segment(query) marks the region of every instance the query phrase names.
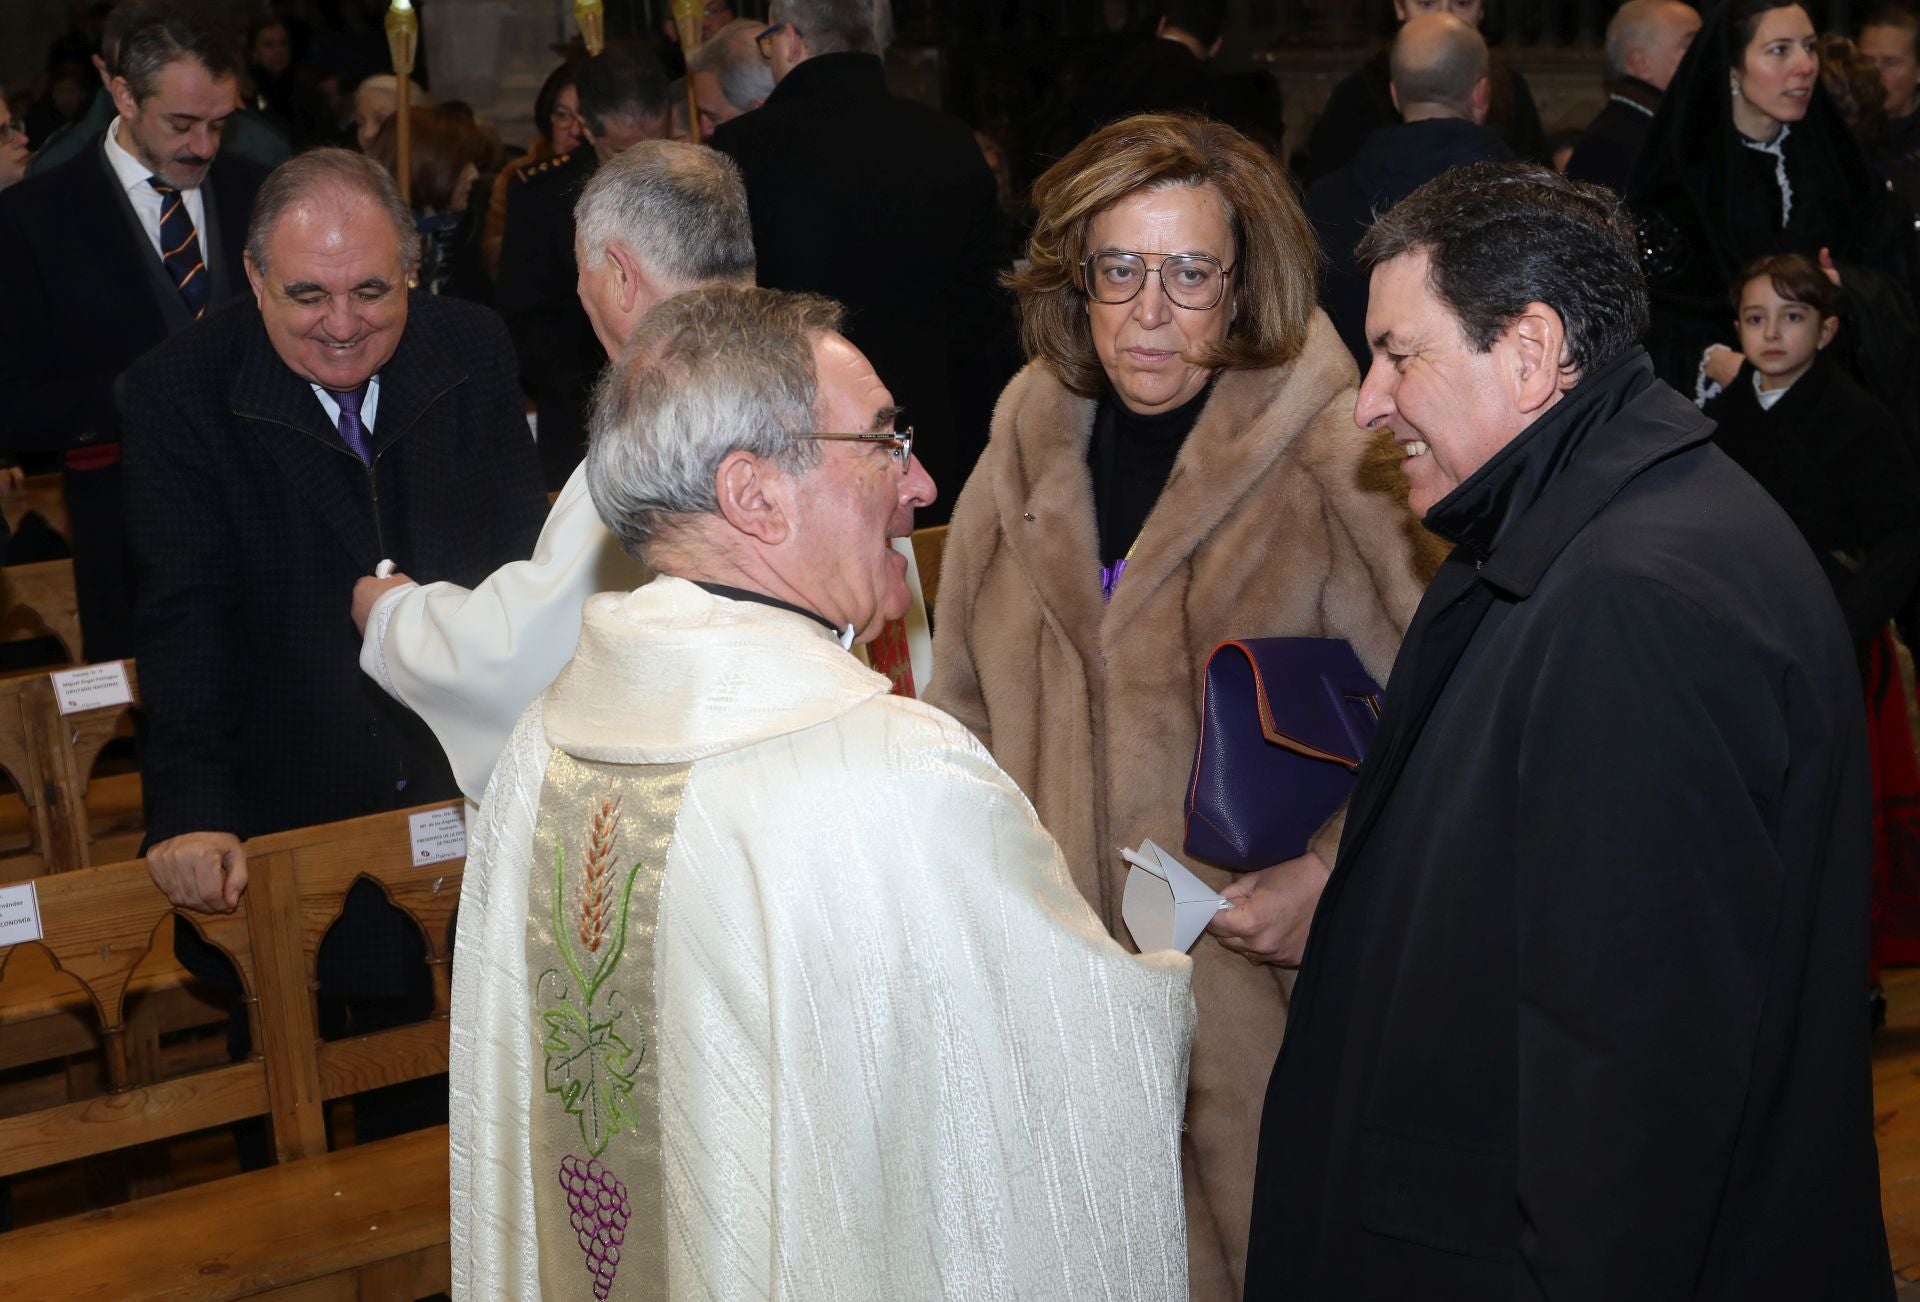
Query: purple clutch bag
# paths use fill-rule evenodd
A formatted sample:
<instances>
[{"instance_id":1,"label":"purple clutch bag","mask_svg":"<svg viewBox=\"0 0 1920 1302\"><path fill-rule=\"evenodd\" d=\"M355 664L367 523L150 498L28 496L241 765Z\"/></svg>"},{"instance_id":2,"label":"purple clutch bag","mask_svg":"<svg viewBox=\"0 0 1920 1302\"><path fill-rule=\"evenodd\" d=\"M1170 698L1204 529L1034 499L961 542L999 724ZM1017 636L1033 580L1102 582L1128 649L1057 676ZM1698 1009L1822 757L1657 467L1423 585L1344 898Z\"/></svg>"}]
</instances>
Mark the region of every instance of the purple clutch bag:
<instances>
[{"instance_id":1,"label":"purple clutch bag","mask_svg":"<svg viewBox=\"0 0 1920 1302\"><path fill-rule=\"evenodd\" d=\"M1200 734L1187 798L1185 847L1186 853L1237 872L1260 869L1304 854L1310 838L1348 797L1378 719L1380 691L1345 640L1288 636L1230 641L1218 645L1207 661Z\"/></svg>"}]
</instances>

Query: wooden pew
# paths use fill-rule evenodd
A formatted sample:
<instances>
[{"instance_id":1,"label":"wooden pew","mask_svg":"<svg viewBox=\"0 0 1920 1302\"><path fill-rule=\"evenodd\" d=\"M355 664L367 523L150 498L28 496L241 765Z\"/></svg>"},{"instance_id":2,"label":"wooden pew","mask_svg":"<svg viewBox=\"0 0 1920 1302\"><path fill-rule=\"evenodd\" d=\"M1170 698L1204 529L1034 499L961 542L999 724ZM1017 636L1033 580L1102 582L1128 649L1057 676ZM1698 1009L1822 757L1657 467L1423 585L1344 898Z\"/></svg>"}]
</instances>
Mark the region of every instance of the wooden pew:
<instances>
[{"instance_id":1,"label":"wooden pew","mask_svg":"<svg viewBox=\"0 0 1920 1302\"><path fill-rule=\"evenodd\" d=\"M0 765L18 794L0 796L0 828L6 829L0 848L0 880L12 880L128 859L138 854L144 828L140 774L134 771L95 778L93 770L108 740L130 734L133 714L139 707L138 673L133 661L121 661L133 699L131 703L63 713L53 673L38 672L0 679Z\"/></svg>"},{"instance_id":2,"label":"wooden pew","mask_svg":"<svg viewBox=\"0 0 1920 1302\"><path fill-rule=\"evenodd\" d=\"M10 566L0 566L0 641L19 641L51 635L59 640L70 663L79 663L83 646L75 592L72 560L65 559Z\"/></svg>"},{"instance_id":3,"label":"wooden pew","mask_svg":"<svg viewBox=\"0 0 1920 1302\"><path fill-rule=\"evenodd\" d=\"M236 915L191 918L241 966L257 1057L185 1078L0 1120L0 1175L255 1115L270 1117L277 1165L75 1217L22 1228L3 1237L9 1299L97 1298L411 1298L449 1289L447 1159L445 1126L328 1153L323 1115L327 1099L446 1071L451 922L465 861L415 865L405 811L258 838L249 843L249 889ZM314 998L316 957L349 889L365 877L420 926L434 973L436 1013L428 1022L331 1042L319 1041ZM133 964L139 928L168 911L139 861L39 879L49 949L107 1010Z\"/></svg>"},{"instance_id":4,"label":"wooden pew","mask_svg":"<svg viewBox=\"0 0 1920 1302\"><path fill-rule=\"evenodd\" d=\"M9 535L18 535L23 519L31 512L40 515L50 529L70 546L73 539L71 517L64 496L64 480L58 472L27 477L21 490L17 493L0 496L0 514L4 515Z\"/></svg>"},{"instance_id":5,"label":"wooden pew","mask_svg":"<svg viewBox=\"0 0 1920 1302\"><path fill-rule=\"evenodd\" d=\"M948 526L942 525L916 529L910 536L930 624L934 616Z\"/></svg>"}]
</instances>

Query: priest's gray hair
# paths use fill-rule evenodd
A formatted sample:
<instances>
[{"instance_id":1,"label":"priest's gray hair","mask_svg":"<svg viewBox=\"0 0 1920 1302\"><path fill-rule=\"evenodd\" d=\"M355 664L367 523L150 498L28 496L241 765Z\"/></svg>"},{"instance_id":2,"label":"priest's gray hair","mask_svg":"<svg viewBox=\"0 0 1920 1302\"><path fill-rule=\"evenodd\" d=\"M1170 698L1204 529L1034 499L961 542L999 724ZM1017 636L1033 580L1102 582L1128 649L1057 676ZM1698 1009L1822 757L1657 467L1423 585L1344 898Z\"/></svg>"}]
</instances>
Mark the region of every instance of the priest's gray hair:
<instances>
[{"instance_id":1,"label":"priest's gray hair","mask_svg":"<svg viewBox=\"0 0 1920 1302\"><path fill-rule=\"evenodd\" d=\"M749 19L735 19L699 46L688 62L689 71L715 73L723 96L734 109L743 112L753 109L770 95L775 84L769 62L760 55L755 38L766 24Z\"/></svg>"},{"instance_id":2,"label":"priest's gray hair","mask_svg":"<svg viewBox=\"0 0 1920 1302\"><path fill-rule=\"evenodd\" d=\"M575 220L586 267L602 265L609 244L620 243L641 259L651 272L674 287L690 287L718 280L751 283L755 272L755 251L745 188L737 165L724 153L685 142L657 140L640 142L598 167L575 205Z\"/></svg>"},{"instance_id":3,"label":"priest's gray hair","mask_svg":"<svg viewBox=\"0 0 1920 1302\"><path fill-rule=\"evenodd\" d=\"M794 436L813 431L817 378L813 348L818 334L839 329L843 314L839 304L819 296L724 284L705 287L662 300L637 325L620 357L606 370L595 392L586 465L587 486L601 519L629 554L645 561L644 548L678 519L717 512L716 478L722 461L733 452L748 451L790 473L802 473L819 462L818 444Z\"/></svg>"},{"instance_id":4,"label":"priest's gray hair","mask_svg":"<svg viewBox=\"0 0 1920 1302\"><path fill-rule=\"evenodd\" d=\"M313 202L330 202L340 205L367 203L379 209L395 227L402 267L411 270L420 260L420 239L412 213L400 196L394 178L376 162L361 153L339 148L319 148L297 155L273 169L257 193L246 235L245 251L256 268L264 274L268 269L269 247L274 226L291 209Z\"/></svg>"}]
</instances>

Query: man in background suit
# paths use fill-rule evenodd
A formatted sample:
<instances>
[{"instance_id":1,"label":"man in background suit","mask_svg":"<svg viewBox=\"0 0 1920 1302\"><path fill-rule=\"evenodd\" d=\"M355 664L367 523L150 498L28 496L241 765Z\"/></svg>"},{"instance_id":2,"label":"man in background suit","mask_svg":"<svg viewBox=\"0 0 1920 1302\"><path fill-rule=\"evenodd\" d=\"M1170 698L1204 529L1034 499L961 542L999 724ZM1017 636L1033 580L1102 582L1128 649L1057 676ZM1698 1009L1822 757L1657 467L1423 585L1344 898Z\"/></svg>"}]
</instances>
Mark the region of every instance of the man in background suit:
<instances>
[{"instance_id":1,"label":"man in background suit","mask_svg":"<svg viewBox=\"0 0 1920 1302\"><path fill-rule=\"evenodd\" d=\"M69 162L0 193L0 336L0 382L8 396L1 443L7 452L59 451L75 537L75 574L87 661L129 655L131 597L127 583L114 381L138 357L244 289L240 246L264 168L218 151L224 129L238 102L233 56L212 32L175 12L150 8L147 19L125 33L112 93L120 115Z\"/></svg>"},{"instance_id":2,"label":"man in background suit","mask_svg":"<svg viewBox=\"0 0 1920 1302\"><path fill-rule=\"evenodd\" d=\"M386 171L356 152L322 148L282 164L263 186L247 238L246 271L255 301L237 303L143 359L122 384L128 527L138 584L135 638L149 728L145 784L150 873L172 901L198 910L231 911L247 883L243 838L454 797L458 790L432 733L358 671L359 637L341 609L341 594L386 558L416 577L471 584L530 551L546 509L504 328L490 310L406 289L419 249L411 216ZM432 1009L425 967L409 961L403 920L350 902L319 967L323 1022L344 1033L412 1019Z\"/></svg>"},{"instance_id":3,"label":"man in background suit","mask_svg":"<svg viewBox=\"0 0 1920 1302\"><path fill-rule=\"evenodd\" d=\"M996 286L1000 259L995 182L968 127L952 116L888 93L871 0L776 0L770 14L775 26L763 43L775 73L776 87L761 107L718 127L710 143L738 162L747 188L760 281L766 287L824 294L847 306L846 335L874 366L916 430L915 454L949 494L919 516L923 523L942 523L984 445L993 403L1013 370L999 361L1013 317L1011 303Z\"/></svg>"},{"instance_id":4,"label":"man in background suit","mask_svg":"<svg viewBox=\"0 0 1920 1302\"><path fill-rule=\"evenodd\" d=\"M1634 165L1644 145L1662 96L1702 23L1699 11L1679 0L1627 0L1609 22L1605 40L1609 101L1592 122L1571 156L1565 172L1570 178L1604 185L1622 196L1626 194Z\"/></svg>"},{"instance_id":5,"label":"man in background suit","mask_svg":"<svg viewBox=\"0 0 1920 1302\"><path fill-rule=\"evenodd\" d=\"M523 388L538 406L539 456L548 490L563 488L585 452L585 405L605 357L577 297L573 214L576 201L597 167L636 143L666 137L669 124L667 81L657 59L645 49L617 45L579 64L575 82L586 145L520 170L510 184L494 301L513 335Z\"/></svg>"}]
</instances>

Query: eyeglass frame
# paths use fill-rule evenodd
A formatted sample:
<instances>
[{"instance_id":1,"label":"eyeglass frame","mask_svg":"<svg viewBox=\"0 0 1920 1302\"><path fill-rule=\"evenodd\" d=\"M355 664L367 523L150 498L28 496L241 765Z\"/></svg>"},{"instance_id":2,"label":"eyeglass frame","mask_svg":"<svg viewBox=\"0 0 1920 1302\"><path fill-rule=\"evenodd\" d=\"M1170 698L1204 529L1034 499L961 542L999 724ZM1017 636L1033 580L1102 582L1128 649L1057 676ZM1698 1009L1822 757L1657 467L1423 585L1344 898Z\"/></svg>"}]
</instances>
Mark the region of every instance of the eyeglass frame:
<instances>
[{"instance_id":1,"label":"eyeglass frame","mask_svg":"<svg viewBox=\"0 0 1920 1302\"><path fill-rule=\"evenodd\" d=\"M780 22L769 25L754 37L755 46L763 60L771 63L773 55L769 43L772 37L783 29L791 28L796 36L800 35L799 29L790 22Z\"/></svg>"},{"instance_id":2,"label":"eyeglass frame","mask_svg":"<svg viewBox=\"0 0 1920 1302\"><path fill-rule=\"evenodd\" d=\"M10 120L0 124L0 143L5 143L17 135L23 142L29 142L28 133L24 122Z\"/></svg>"},{"instance_id":3,"label":"eyeglass frame","mask_svg":"<svg viewBox=\"0 0 1920 1302\"><path fill-rule=\"evenodd\" d=\"M1139 251L1112 249L1103 249L1087 254L1081 261L1083 289L1090 301L1107 305L1124 305L1137 299L1147 283L1144 277L1131 295L1119 300L1100 299L1094 292L1091 265L1096 258L1117 255L1139 259L1143 270L1153 273L1159 279L1163 295L1174 306L1191 311L1212 311L1221 305L1227 293L1227 282L1237 269L1237 264L1230 268L1213 256L1205 253L1173 253L1162 255L1158 266L1149 267L1146 263L1147 254ZM1164 267L1168 261L1177 258L1209 262L1219 271L1221 278L1220 294L1213 302L1203 307L1191 307L1175 300L1164 281Z\"/></svg>"},{"instance_id":4,"label":"eyeglass frame","mask_svg":"<svg viewBox=\"0 0 1920 1302\"><path fill-rule=\"evenodd\" d=\"M885 442L894 444L888 454L899 461L904 474L911 465L914 430L910 424L904 430L875 431L864 433L831 433L809 432L792 435L796 440L823 441L841 441L872 444Z\"/></svg>"}]
</instances>

